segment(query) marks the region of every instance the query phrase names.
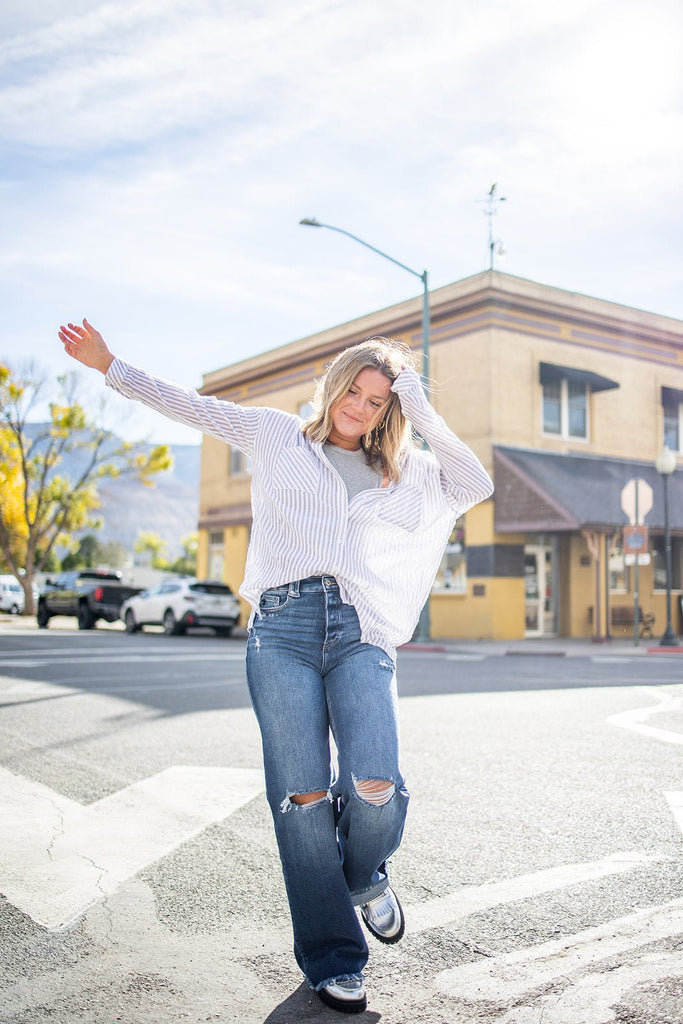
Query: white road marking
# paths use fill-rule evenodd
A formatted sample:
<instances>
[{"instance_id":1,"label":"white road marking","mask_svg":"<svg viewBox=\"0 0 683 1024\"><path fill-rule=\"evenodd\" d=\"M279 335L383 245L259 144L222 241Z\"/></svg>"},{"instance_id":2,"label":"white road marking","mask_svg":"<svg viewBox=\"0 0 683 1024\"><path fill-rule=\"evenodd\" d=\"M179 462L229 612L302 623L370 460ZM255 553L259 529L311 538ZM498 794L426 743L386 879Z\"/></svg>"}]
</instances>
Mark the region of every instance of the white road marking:
<instances>
[{"instance_id":1,"label":"white road marking","mask_svg":"<svg viewBox=\"0 0 683 1024\"><path fill-rule=\"evenodd\" d=\"M669 804L675 819L682 833L683 831L683 791L677 792L667 792L664 794Z\"/></svg>"},{"instance_id":2,"label":"white road marking","mask_svg":"<svg viewBox=\"0 0 683 1024\"><path fill-rule=\"evenodd\" d=\"M625 956L650 943L667 940L683 933L683 900L676 900L653 909L643 910L577 934L518 951L479 960L440 972L436 976L435 982L438 989L452 997L476 1001L491 1001L503 1005L523 998L532 992L578 972L583 972L614 956Z\"/></svg>"},{"instance_id":3,"label":"white road marking","mask_svg":"<svg viewBox=\"0 0 683 1024\"><path fill-rule=\"evenodd\" d=\"M646 864L661 861L661 857L635 851L618 853L598 861L565 865L478 886L467 887L443 897L406 907L406 915L410 922L410 932L421 931L438 926L445 926L471 914L491 909L504 904L533 897L577 884L629 871Z\"/></svg>"},{"instance_id":4,"label":"white road marking","mask_svg":"<svg viewBox=\"0 0 683 1024\"><path fill-rule=\"evenodd\" d=\"M683 745L683 733L662 729L642 724L651 715L666 712L680 712L683 707L683 689L679 688L672 693L666 693L656 689L648 689L648 695L657 698L658 703L623 712L608 718L608 723L661 741L678 745ZM664 794L669 803L677 825L683 833L683 792L669 792Z\"/></svg>"},{"instance_id":5,"label":"white road marking","mask_svg":"<svg viewBox=\"0 0 683 1024\"><path fill-rule=\"evenodd\" d=\"M0 890L11 903L45 928L54 929L67 926L95 902L112 894L123 881L128 879L216 821L222 820L259 794L265 788L261 770L181 766L172 767L85 807L48 787L0 769Z\"/></svg>"},{"instance_id":6,"label":"white road marking","mask_svg":"<svg viewBox=\"0 0 683 1024\"><path fill-rule=\"evenodd\" d=\"M85 652L81 655L59 658L59 666L73 664L92 663L147 663L174 661L173 662L244 661L244 652L224 653L201 653L203 654L165 652L157 654L146 654L141 656L134 654L110 654L99 656L94 656ZM21 658L11 659L0 657L0 667L55 667L55 662L50 658L32 656L26 659Z\"/></svg>"},{"instance_id":7,"label":"white road marking","mask_svg":"<svg viewBox=\"0 0 683 1024\"><path fill-rule=\"evenodd\" d=\"M447 655L445 661L479 662L485 660L486 655L482 654L464 654L453 653Z\"/></svg>"},{"instance_id":8,"label":"white road marking","mask_svg":"<svg viewBox=\"0 0 683 1024\"><path fill-rule=\"evenodd\" d=\"M632 953L628 960L617 967L610 965L609 971L581 975L573 979L570 988L555 987L527 1006L518 1006L496 1019L496 1024L586 1024L589 1020L594 1023L614 1020L615 1005L624 1000L628 1003L633 1000L634 994L649 985L682 977L683 973L680 952L676 950L651 952L646 948L642 954ZM630 1014L627 1019L636 1020Z\"/></svg>"},{"instance_id":9,"label":"white road marking","mask_svg":"<svg viewBox=\"0 0 683 1024\"><path fill-rule=\"evenodd\" d=\"M619 713L607 718L608 723L622 728L629 729L640 734L666 742L683 746L683 733L658 728L642 724L646 719L655 714L666 712L679 712L683 707L683 689L673 693L665 693L658 689L648 687L647 692L648 696L656 698L657 703Z\"/></svg>"},{"instance_id":10,"label":"white road marking","mask_svg":"<svg viewBox=\"0 0 683 1024\"><path fill-rule=\"evenodd\" d=\"M591 662L598 664L629 664L635 660L634 657L624 656L613 656L605 655L603 656L591 656Z\"/></svg>"}]
</instances>

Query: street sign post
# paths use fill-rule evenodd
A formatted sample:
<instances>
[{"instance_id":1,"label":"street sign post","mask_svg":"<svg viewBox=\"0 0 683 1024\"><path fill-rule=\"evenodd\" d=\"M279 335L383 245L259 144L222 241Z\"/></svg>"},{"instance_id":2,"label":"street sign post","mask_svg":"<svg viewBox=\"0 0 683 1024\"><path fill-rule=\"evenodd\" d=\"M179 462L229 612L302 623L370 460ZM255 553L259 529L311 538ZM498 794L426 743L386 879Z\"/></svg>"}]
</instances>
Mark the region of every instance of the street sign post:
<instances>
[{"instance_id":1,"label":"street sign post","mask_svg":"<svg viewBox=\"0 0 683 1024\"><path fill-rule=\"evenodd\" d=\"M652 508L653 502L653 493L652 488L646 481L639 478L631 478L621 491L621 507L628 518L632 532L630 536L632 542L636 545L636 549L627 550L626 543L626 531L630 528L624 526L624 541L625 563L627 557L634 556L635 565L634 608L634 645L638 646L640 609L639 600L639 567L643 558L648 554L647 541L647 530L643 525L644 518Z\"/></svg>"}]
</instances>

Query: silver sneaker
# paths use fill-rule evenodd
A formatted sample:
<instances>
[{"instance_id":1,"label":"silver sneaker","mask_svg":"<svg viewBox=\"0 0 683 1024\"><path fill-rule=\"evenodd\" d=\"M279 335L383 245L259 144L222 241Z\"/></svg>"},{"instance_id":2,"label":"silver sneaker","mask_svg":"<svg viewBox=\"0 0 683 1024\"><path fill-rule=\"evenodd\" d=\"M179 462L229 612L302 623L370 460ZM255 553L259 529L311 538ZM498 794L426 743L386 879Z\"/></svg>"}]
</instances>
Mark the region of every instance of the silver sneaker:
<instances>
[{"instance_id":1,"label":"silver sneaker","mask_svg":"<svg viewBox=\"0 0 683 1024\"><path fill-rule=\"evenodd\" d=\"M361 916L367 928L379 941L389 944L397 943L403 936L405 929L405 919L401 905L391 887L387 887L380 895L361 905Z\"/></svg>"},{"instance_id":2,"label":"silver sneaker","mask_svg":"<svg viewBox=\"0 0 683 1024\"><path fill-rule=\"evenodd\" d=\"M367 1000L364 985L362 978L339 978L333 980L327 985L317 991L318 997L328 1006L343 1013L359 1013L365 1011L367 1004Z\"/></svg>"}]
</instances>

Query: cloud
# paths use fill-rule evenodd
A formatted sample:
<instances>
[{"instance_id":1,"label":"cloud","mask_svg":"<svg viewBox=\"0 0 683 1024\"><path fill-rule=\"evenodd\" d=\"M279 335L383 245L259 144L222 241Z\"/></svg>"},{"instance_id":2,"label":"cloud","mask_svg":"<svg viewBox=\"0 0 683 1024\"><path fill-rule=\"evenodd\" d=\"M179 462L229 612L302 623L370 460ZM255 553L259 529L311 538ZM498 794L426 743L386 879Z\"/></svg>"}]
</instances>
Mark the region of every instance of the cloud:
<instances>
[{"instance_id":1,"label":"cloud","mask_svg":"<svg viewBox=\"0 0 683 1024\"><path fill-rule=\"evenodd\" d=\"M495 223L509 255L502 270L673 314L683 314L675 239L681 228L678 196L683 140L677 46L683 27L683 13L671 0L655 0L645 9L634 1L553 0L436 0L425 9L403 0L160 0L96 5L90 0L8 0L0 14L0 128L4 141L0 194L3 217L0 295L10 336L54 359L54 316L99 315L143 360L161 353L167 375L187 378L187 338L193 336L194 374L417 294L420 286L400 269L332 232L304 230L296 222L307 214L346 228L419 271L428 266L433 288L480 270L489 262L482 200L494 180L508 197Z\"/></svg>"}]
</instances>

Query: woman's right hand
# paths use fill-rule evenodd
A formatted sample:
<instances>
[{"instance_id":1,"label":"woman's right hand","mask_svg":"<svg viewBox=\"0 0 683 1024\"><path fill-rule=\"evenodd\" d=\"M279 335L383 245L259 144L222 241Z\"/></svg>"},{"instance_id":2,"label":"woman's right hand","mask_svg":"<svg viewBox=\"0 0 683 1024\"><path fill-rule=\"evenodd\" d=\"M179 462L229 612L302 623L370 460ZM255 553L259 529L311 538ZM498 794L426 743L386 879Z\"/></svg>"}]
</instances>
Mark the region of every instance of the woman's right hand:
<instances>
[{"instance_id":1,"label":"woman's right hand","mask_svg":"<svg viewBox=\"0 0 683 1024\"><path fill-rule=\"evenodd\" d=\"M106 374L115 357L109 350L102 336L85 318L82 327L71 323L66 326L62 325L59 330L59 337L68 355L85 365Z\"/></svg>"}]
</instances>

